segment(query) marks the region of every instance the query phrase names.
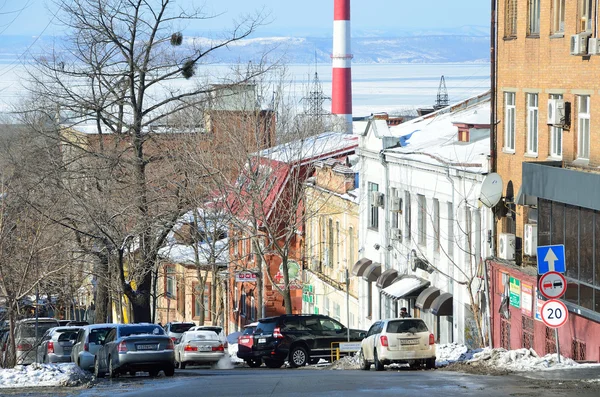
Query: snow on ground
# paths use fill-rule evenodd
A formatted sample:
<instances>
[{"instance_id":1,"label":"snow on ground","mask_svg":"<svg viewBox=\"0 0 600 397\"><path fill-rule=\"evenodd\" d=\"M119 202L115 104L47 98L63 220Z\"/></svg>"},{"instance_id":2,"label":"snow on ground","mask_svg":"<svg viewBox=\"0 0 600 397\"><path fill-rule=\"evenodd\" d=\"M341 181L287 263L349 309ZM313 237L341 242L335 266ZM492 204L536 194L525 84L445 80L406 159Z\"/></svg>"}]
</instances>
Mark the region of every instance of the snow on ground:
<instances>
[{"instance_id":1,"label":"snow on ground","mask_svg":"<svg viewBox=\"0 0 600 397\"><path fill-rule=\"evenodd\" d=\"M230 357L232 363L235 364L243 363L244 361L238 357L237 358L238 344L236 343L230 343L228 346L228 350Z\"/></svg>"},{"instance_id":2,"label":"snow on ground","mask_svg":"<svg viewBox=\"0 0 600 397\"><path fill-rule=\"evenodd\" d=\"M0 389L5 388L37 387L60 386L76 386L91 380L91 375L83 370L74 363L52 364L34 364L24 366L17 366L11 369L0 369Z\"/></svg>"}]
</instances>

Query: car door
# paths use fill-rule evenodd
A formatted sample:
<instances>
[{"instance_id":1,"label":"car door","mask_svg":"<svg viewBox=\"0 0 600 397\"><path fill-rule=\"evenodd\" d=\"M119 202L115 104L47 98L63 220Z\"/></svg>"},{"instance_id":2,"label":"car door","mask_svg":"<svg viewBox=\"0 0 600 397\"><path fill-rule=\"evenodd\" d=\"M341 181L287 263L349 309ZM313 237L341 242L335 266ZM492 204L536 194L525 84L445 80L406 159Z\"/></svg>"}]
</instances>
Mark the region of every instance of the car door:
<instances>
[{"instance_id":1,"label":"car door","mask_svg":"<svg viewBox=\"0 0 600 397\"><path fill-rule=\"evenodd\" d=\"M375 335L377 334L380 327L380 321L376 321L370 328L366 336L363 340L361 344L361 349L362 347L364 357L368 360L373 360L373 351L375 340Z\"/></svg>"},{"instance_id":2,"label":"car door","mask_svg":"<svg viewBox=\"0 0 600 397\"><path fill-rule=\"evenodd\" d=\"M334 319L327 317L321 317L320 320L322 336L322 339L326 346L325 346L328 351L331 352L332 344L347 341L347 331L345 327Z\"/></svg>"},{"instance_id":3,"label":"car door","mask_svg":"<svg viewBox=\"0 0 600 397\"><path fill-rule=\"evenodd\" d=\"M71 355L71 361L79 365L78 360L79 353L82 349L84 342L86 330L85 329L81 329L78 333L76 341L72 348Z\"/></svg>"},{"instance_id":4,"label":"car door","mask_svg":"<svg viewBox=\"0 0 600 397\"><path fill-rule=\"evenodd\" d=\"M51 337L50 331L46 331L40 340L40 342L36 349L36 358L35 362L42 363L44 362L44 358L46 354L48 341L50 341Z\"/></svg>"},{"instance_id":5,"label":"car door","mask_svg":"<svg viewBox=\"0 0 600 397\"><path fill-rule=\"evenodd\" d=\"M114 343L116 336L117 329L115 328L110 331L102 343L102 347L96 352L96 356L99 364L100 369L105 370L108 368L107 358L108 356L110 347L112 343Z\"/></svg>"}]
</instances>

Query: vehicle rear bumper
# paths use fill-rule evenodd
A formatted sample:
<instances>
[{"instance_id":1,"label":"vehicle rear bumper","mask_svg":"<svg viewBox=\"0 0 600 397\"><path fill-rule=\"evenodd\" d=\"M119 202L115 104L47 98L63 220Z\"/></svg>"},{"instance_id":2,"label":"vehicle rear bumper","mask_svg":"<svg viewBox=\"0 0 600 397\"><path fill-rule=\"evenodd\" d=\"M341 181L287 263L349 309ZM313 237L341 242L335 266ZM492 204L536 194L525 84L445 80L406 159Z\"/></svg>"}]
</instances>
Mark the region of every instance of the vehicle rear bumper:
<instances>
[{"instance_id":1,"label":"vehicle rear bumper","mask_svg":"<svg viewBox=\"0 0 600 397\"><path fill-rule=\"evenodd\" d=\"M85 370L89 370L93 369L94 363L94 355L88 352L83 352L79 353L79 365L81 368Z\"/></svg>"},{"instance_id":2,"label":"vehicle rear bumper","mask_svg":"<svg viewBox=\"0 0 600 397\"><path fill-rule=\"evenodd\" d=\"M118 355L118 364L117 368L130 368L137 369L152 368L158 366L165 366L163 367L173 366L174 362L174 354L173 350L164 350L162 351L154 351L132 352L123 353Z\"/></svg>"},{"instance_id":3,"label":"vehicle rear bumper","mask_svg":"<svg viewBox=\"0 0 600 397\"><path fill-rule=\"evenodd\" d=\"M436 352L434 347L429 349L421 350L407 351L405 350L391 351L387 349L381 349L381 351L378 351L378 358L383 364L400 363L406 363L413 362L417 360L436 359Z\"/></svg>"},{"instance_id":4,"label":"vehicle rear bumper","mask_svg":"<svg viewBox=\"0 0 600 397\"><path fill-rule=\"evenodd\" d=\"M259 358L263 357L262 356L261 352L254 351L249 348L238 348L238 350L236 354L238 358L245 360L250 359Z\"/></svg>"},{"instance_id":5,"label":"vehicle rear bumper","mask_svg":"<svg viewBox=\"0 0 600 397\"><path fill-rule=\"evenodd\" d=\"M283 361L287 359L289 352L287 349L283 350L284 349L275 349L271 350L268 350L254 351L254 356L251 357L254 358L258 358L276 360Z\"/></svg>"},{"instance_id":6,"label":"vehicle rear bumper","mask_svg":"<svg viewBox=\"0 0 600 397\"><path fill-rule=\"evenodd\" d=\"M214 363L218 362L221 358L225 357L225 352L183 352L180 357L181 362L188 363Z\"/></svg>"},{"instance_id":7,"label":"vehicle rear bumper","mask_svg":"<svg viewBox=\"0 0 600 397\"><path fill-rule=\"evenodd\" d=\"M48 362L51 363L58 363L71 362L71 358L70 354L68 355L62 355L50 353L46 356L48 357Z\"/></svg>"}]
</instances>

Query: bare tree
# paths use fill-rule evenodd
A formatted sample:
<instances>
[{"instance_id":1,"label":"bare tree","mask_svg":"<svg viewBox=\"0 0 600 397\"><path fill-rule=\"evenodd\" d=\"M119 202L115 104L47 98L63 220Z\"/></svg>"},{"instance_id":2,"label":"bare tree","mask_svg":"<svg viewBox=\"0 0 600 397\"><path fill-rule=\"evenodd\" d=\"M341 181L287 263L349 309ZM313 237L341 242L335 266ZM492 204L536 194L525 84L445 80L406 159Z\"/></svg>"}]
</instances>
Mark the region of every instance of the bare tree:
<instances>
[{"instance_id":1,"label":"bare tree","mask_svg":"<svg viewBox=\"0 0 600 397\"><path fill-rule=\"evenodd\" d=\"M168 0L145 1L107 0L76 0L69 2L57 1L58 17L68 30L70 40L64 49L55 48L52 53L38 59L30 74L30 90L33 98L43 105L32 110L44 112L52 119L59 117L60 128L40 131L59 140L63 149L63 162L59 164L64 195L70 198L68 213L56 221L73 230L87 248L87 253L98 257L99 273L114 272L118 280L117 292L122 291L131 302L134 321L151 321L150 298L152 286L152 271L156 268L158 252L178 218L189 208L184 191L188 189L176 148L179 135L160 127L171 116L204 103L211 91L211 87L191 78L196 74L197 67L219 50L250 35L265 19L259 14L242 17L225 36L208 40L186 41L177 29L176 23L212 17L200 9L184 10ZM78 125L93 123L93 135L77 132ZM124 262L124 250L131 245L137 250L131 261ZM229 81L233 86L240 81Z\"/></svg>"}]
</instances>

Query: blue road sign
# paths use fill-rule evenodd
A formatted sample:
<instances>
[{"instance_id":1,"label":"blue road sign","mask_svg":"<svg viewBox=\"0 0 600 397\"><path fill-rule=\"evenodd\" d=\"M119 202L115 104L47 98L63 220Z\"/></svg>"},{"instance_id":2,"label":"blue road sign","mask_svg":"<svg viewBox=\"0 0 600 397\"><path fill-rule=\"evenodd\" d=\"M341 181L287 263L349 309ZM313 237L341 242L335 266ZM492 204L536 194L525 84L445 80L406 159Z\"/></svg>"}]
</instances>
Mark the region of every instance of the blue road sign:
<instances>
[{"instance_id":1,"label":"blue road sign","mask_svg":"<svg viewBox=\"0 0 600 397\"><path fill-rule=\"evenodd\" d=\"M550 245L548 246L537 246L537 256L538 274L541 275L551 271L555 271L563 274L566 270L565 255L564 245Z\"/></svg>"}]
</instances>

